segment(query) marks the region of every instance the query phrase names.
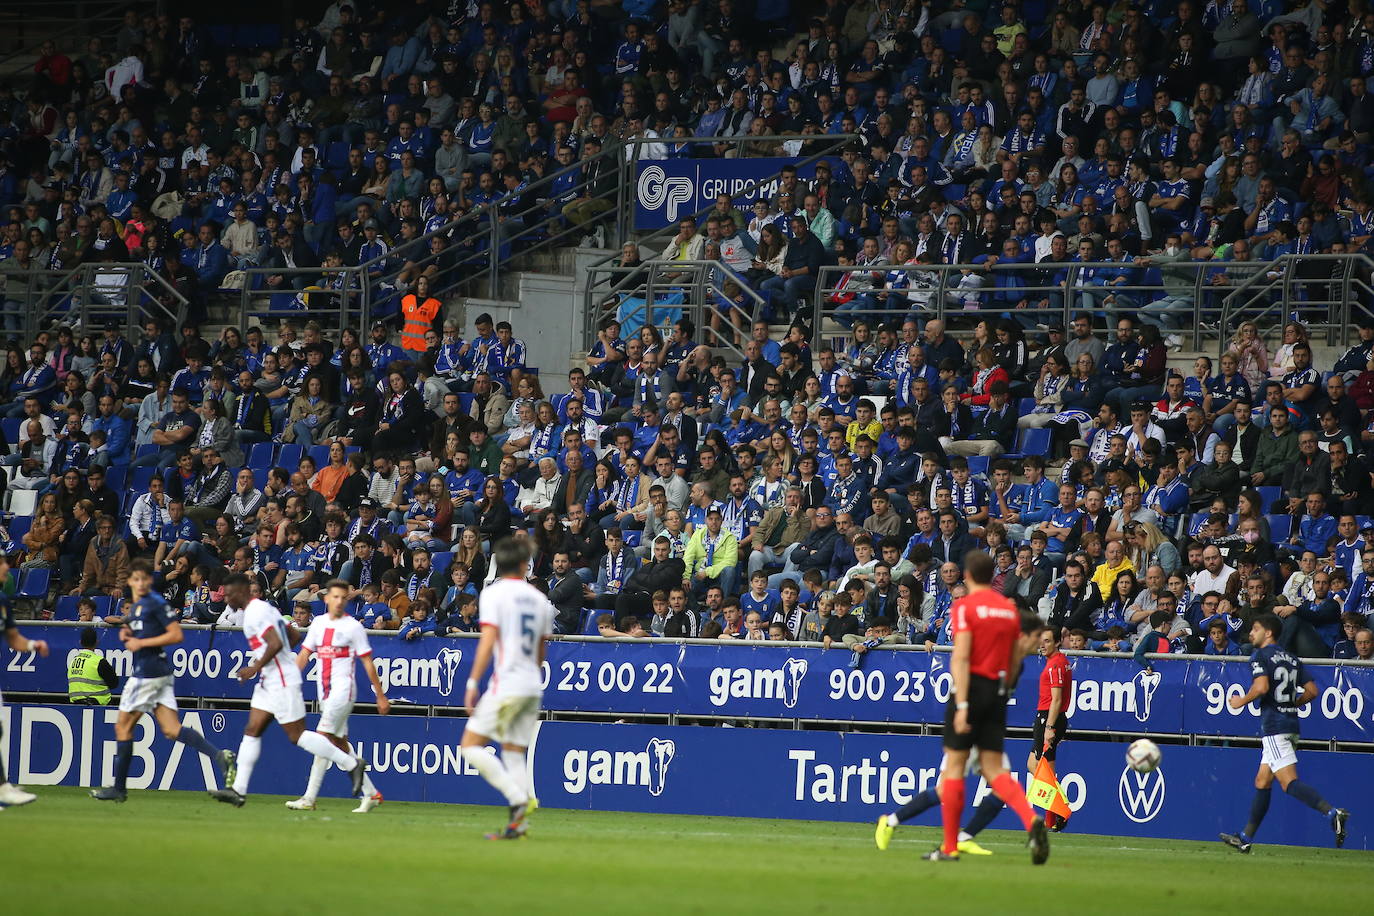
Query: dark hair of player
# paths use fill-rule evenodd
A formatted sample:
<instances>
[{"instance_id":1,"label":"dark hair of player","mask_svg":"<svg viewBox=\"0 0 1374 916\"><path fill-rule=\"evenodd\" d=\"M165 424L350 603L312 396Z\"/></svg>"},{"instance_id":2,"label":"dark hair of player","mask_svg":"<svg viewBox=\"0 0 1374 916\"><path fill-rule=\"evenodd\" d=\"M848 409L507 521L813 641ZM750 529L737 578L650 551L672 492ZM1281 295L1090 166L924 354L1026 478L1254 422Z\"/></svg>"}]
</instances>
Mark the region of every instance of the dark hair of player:
<instances>
[{"instance_id":1,"label":"dark hair of player","mask_svg":"<svg viewBox=\"0 0 1374 916\"><path fill-rule=\"evenodd\" d=\"M136 559L130 565L130 575L137 573L147 575L151 577L153 573L152 563L146 559Z\"/></svg>"},{"instance_id":2,"label":"dark hair of player","mask_svg":"<svg viewBox=\"0 0 1374 916\"><path fill-rule=\"evenodd\" d=\"M1277 640L1282 630L1282 621L1277 615L1270 613L1257 615L1254 619L1254 623L1259 625L1269 633L1271 637Z\"/></svg>"},{"instance_id":3,"label":"dark hair of player","mask_svg":"<svg viewBox=\"0 0 1374 916\"><path fill-rule=\"evenodd\" d=\"M342 579L335 578L330 580L324 585L323 590L327 592L337 588L342 589L346 592L350 591L351 587L348 582Z\"/></svg>"},{"instance_id":4,"label":"dark hair of player","mask_svg":"<svg viewBox=\"0 0 1374 916\"><path fill-rule=\"evenodd\" d=\"M525 542L514 538L507 538L498 543L493 550L493 557L495 561L498 575L504 577L517 576L523 579L528 565L529 557L529 548Z\"/></svg>"},{"instance_id":5,"label":"dark hair of player","mask_svg":"<svg viewBox=\"0 0 1374 916\"><path fill-rule=\"evenodd\" d=\"M226 578L224 585L226 587L245 587L249 585L249 579L244 573L235 573Z\"/></svg>"},{"instance_id":6,"label":"dark hair of player","mask_svg":"<svg viewBox=\"0 0 1374 916\"><path fill-rule=\"evenodd\" d=\"M989 585L994 571L994 562L991 556L981 552L973 552L966 557L964 571L966 580L977 585Z\"/></svg>"}]
</instances>

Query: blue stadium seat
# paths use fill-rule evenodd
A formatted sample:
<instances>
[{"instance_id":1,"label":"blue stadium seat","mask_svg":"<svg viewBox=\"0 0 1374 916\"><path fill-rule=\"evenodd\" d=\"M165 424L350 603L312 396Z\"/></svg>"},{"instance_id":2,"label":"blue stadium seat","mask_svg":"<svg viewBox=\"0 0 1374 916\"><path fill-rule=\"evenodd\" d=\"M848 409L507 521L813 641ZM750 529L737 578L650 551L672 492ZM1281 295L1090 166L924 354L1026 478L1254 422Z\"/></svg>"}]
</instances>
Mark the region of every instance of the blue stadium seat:
<instances>
[{"instance_id":1,"label":"blue stadium seat","mask_svg":"<svg viewBox=\"0 0 1374 916\"><path fill-rule=\"evenodd\" d=\"M986 477L989 471L991 460L988 456L968 456L967 461L971 475Z\"/></svg>"},{"instance_id":2,"label":"blue stadium seat","mask_svg":"<svg viewBox=\"0 0 1374 916\"><path fill-rule=\"evenodd\" d=\"M330 447L327 445L316 445L310 447L307 453L309 457L313 460L318 468L323 468L328 464Z\"/></svg>"},{"instance_id":3,"label":"blue stadium seat","mask_svg":"<svg viewBox=\"0 0 1374 916\"><path fill-rule=\"evenodd\" d=\"M63 595L58 598L54 607L53 620L64 621L74 621L78 619L78 604L80 600L80 596Z\"/></svg>"},{"instance_id":4,"label":"blue stadium seat","mask_svg":"<svg viewBox=\"0 0 1374 916\"><path fill-rule=\"evenodd\" d=\"M19 580L16 598L22 598L41 599L46 598L51 579L51 569L24 569Z\"/></svg>"},{"instance_id":5,"label":"blue stadium seat","mask_svg":"<svg viewBox=\"0 0 1374 916\"><path fill-rule=\"evenodd\" d=\"M32 521L32 516L17 516L12 518L8 527L8 531L12 540L18 543L22 541L23 536L30 532Z\"/></svg>"},{"instance_id":6,"label":"blue stadium seat","mask_svg":"<svg viewBox=\"0 0 1374 916\"><path fill-rule=\"evenodd\" d=\"M473 402L475 397L472 393L465 392L459 394L460 409L465 413L469 411Z\"/></svg>"},{"instance_id":7,"label":"blue stadium seat","mask_svg":"<svg viewBox=\"0 0 1374 916\"><path fill-rule=\"evenodd\" d=\"M13 447L17 447L20 436L21 428L23 421L23 417L11 418L7 418L0 419L0 431L2 431L8 444Z\"/></svg>"},{"instance_id":8,"label":"blue stadium seat","mask_svg":"<svg viewBox=\"0 0 1374 916\"><path fill-rule=\"evenodd\" d=\"M1292 531L1292 517L1288 515L1265 515L1270 528L1270 539L1274 544L1287 540Z\"/></svg>"},{"instance_id":9,"label":"blue stadium seat","mask_svg":"<svg viewBox=\"0 0 1374 916\"><path fill-rule=\"evenodd\" d=\"M110 466L106 470L106 484L111 491L118 493L123 491L128 476L129 468L127 465Z\"/></svg>"},{"instance_id":10,"label":"blue stadium seat","mask_svg":"<svg viewBox=\"0 0 1374 916\"><path fill-rule=\"evenodd\" d=\"M268 474L270 468L260 467L255 467L251 469L253 474L255 487L260 490L264 489L267 482Z\"/></svg>"},{"instance_id":11,"label":"blue stadium seat","mask_svg":"<svg viewBox=\"0 0 1374 916\"><path fill-rule=\"evenodd\" d=\"M121 599L110 596L100 596L94 598L97 616L110 616L118 611Z\"/></svg>"},{"instance_id":12,"label":"blue stadium seat","mask_svg":"<svg viewBox=\"0 0 1374 916\"><path fill-rule=\"evenodd\" d=\"M150 455L158 454L159 448L155 443L146 443L137 447L134 457L141 458Z\"/></svg>"},{"instance_id":13,"label":"blue stadium seat","mask_svg":"<svg viewBox=\"0 0 1374 916\"><path fill-rule=\"evenodd\" d=\"M1279 486L1261 486L1256 489L1261 498L1261 511L1266 513L1270 512L1276 502L1282 498L1282 488Z\"/></svg>"},{"instance_id":14,"label":"blue stadium seat","mask_svg":"<svg viewBox=\"0 0 1374 916\"><path fill-rule=\"evenodd\" d=\"M294 443L289 443L281 446L277 459L277 465L291 471L296 470L304 453L304 447Z\"/></svg>"},{"instance_id":15,"label":"blue stadium seat","mask_svg":"<svg viewBox=\"0 0 1374 916\"><path fill-rule=\"evenodd\" d=\"M269 469L273 466L275 450L275 446L271 441L254 443L250 446L247 456L248 467Z\"/></svg>"},{"instance_id":16,"label":"blue stadium seat","mask_svg":"<svg viewBox=\"0 0 1374 916\"><path fill-rule=\"evenodd\" d=\"M433 570L441 575L445 575L452 564L454 555L451 551L440 551L434 553L431 557L431 565Z\"/></svg>"},{"instance_id":17,"label":"blue stadium seat","mask_svg":"<svg viewBox=\"0 0 1374 916\"><path fill-rule=\"evenodd\" d=\"M1036 399L1033 397L1022 397L1018 403L1018 416L1023 417L1032 413L1036 405Z\"/></svg>"},{"instance_id":18,"label":"blue stadium seat","mask_svg":"<svg viewBox=\"0 0 1374 916\"><path fill-rule=\"evenodd\" d=\"M1042 456L1048 454L1051 442L1051 430L1047 428L1020 429L1015 449L1011 452L1007 453L1006 457L1013 458L1019 458L1034 454Z\"/></svg>"},{"instance_id":19,"label":"blue stadium seat","mask_svg":"<svg viewBox=\"0 0 1374 916\"><path fill-rule=\"evenodd\" d=\"M136 495L144 493L148 491L150 481L154 475L156 468L149 466L143 466L132 469L128 487L129 492Z\"/></svg>"},{"instance_id":20,"label":"blue stadium seat","mask_svg":"<svg viewBox=\"0 0 1374 916\"><path fill-rule=\"evenodd\" d=\"M348 163L348 154L351 148L347 141L334 141L327 144L324 153L324 164L326 168L335 171L341 171L347 169Z\"/></svg>"}]
</instances>

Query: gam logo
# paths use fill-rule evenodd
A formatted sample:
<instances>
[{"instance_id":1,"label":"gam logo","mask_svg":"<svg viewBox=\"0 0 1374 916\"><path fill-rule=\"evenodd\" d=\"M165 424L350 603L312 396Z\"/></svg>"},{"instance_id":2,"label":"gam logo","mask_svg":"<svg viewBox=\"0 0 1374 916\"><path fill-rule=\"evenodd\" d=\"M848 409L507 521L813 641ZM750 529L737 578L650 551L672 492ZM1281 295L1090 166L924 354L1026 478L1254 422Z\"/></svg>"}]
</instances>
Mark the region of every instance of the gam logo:
<instances>
[{"instance_id":1,"label":"gam logo","mask_svg":"<svg viewBox=\"0 0 1374 916\"><path fill-rule=\"evenodd\" d=\"M801 684L810 666L805 658L788 658L779 669L718 667L710 672L708 680L709 699L712 704L718 707L724 706L730 699L757 699L780 700L785 708L792 709L797 705Z\"/></svg>"},{"instance_id":2,"label":"gam logo","mask_svg":"<svg viewBox=\"0 0 1374 916\"><path fill-rule=\"evenodd\" d=\"M1166 793L1166 787L1162 767L1147 773L1140 773L1128 766L1123 769L1119 781L1118 792L1121 808L1126 817L1135 823L1142 824L1150 822L1162 811Z\"/></svg>"},{"instance_id":3,"label":"gam logo","mask_svg":"<svg viewBox=\"0 0 1374 916\"><path fill-rule=\"evenodd\" d=\"M580 794L589 786L637 786L646 788L651 796L660 796L665 789L668 770L676 755L676 746L673 740L654 737L648 740L644 752L570 749L563 760L564 789L572 795Z\"/></svg>"},{"instance_id":4,"label":"gam logo","mask_svg":"<svg viewBox=\"0 0 1374 916\"><path fill-rule=\"evenodd\" d=\"M440 695L446 697L452 694L455 677L463 658L463 653L461 649L445 647L438 652L438 681L437 688Z\"/></svg>"},{"instance_id":5,"label":"gam logo","mask_svg":"<svg viewBox=\"0 0 1374 916\"><path fill-rule=\"evenodd\" d=\"M693 182L689 178L678 176L668 177L661 166L651 165L641 171L637 184L637 190L642 206L649 210L654 210L664 206L667 222L677 222L680 206L693 200L694 194Z\"/></svg>"}]
</instances>

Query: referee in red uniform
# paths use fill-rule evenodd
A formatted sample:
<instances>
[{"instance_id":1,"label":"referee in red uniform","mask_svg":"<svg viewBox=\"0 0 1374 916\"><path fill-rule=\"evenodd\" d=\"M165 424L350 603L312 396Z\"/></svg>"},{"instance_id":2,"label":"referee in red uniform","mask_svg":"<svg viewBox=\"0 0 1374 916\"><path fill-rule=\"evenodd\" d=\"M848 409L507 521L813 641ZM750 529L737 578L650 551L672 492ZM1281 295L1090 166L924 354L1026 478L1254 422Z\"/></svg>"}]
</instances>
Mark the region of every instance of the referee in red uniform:
<instances>
[{"instance_id":1,"label":"referee in red uniform","mask_svg":"<svg viewBox=\"0 0 1374 916\"><path fill-rule=\"evenodd\" d=\"M1068 726L1066 711L1072 691L1072 674L1067 658L1059 649L1062 630L1060 626L1050 626L1041 632L1039 651L1046 661L1040 677L1037 710L1033 733L1033 747L1027 761L1027 772L1034 775L1040 758L1055 762L1057 745L1066 737ZM1057 830L1056 816L1050 813L1046 817L1047 826Z\"/></svg>"},{"instance_id":2,"label":"referee in red uniform","mask_svg":"<svg viewBox=\"0 0 1374 916\"><path fill-rule=\"evenodd\" d=\"M965 578L968 594L951 605L953 651L950 664L955 689L947 707L943 739L945 758L941 802L944 837L942 846L923 857L930 861L956 861L959 824L965 801L965 772L971 747L978 746L982 775L996 795L1017 813L1028 832L1032 864L1043 864L1049 856L1048 834L1044 820L1033 813L1022 788L1003 766L1006 722L1007 684L1014 683L1023 657L1020 645L1021 615L1012 601L990 588L994 567L991 556L976 551L965 558Z\"/></svg>"}]
</instances>

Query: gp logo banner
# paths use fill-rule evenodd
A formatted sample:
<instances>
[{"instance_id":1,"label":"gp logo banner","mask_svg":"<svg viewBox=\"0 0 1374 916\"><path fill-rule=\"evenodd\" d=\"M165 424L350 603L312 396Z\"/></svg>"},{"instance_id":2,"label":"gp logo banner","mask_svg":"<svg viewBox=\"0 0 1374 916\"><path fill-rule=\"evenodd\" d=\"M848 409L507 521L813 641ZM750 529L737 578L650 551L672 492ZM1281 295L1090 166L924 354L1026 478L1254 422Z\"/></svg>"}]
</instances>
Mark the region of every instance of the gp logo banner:
<instances>
[{"instance_id":1,"label":"gp logo banner","mask_svg":"<svg viewBox=\"0 0 1374 916\"><path fill-rule=\"evenodd\" d=\"M681 218L710 207L720 194L729 194L737 206L747 213L752 202L760 198L772 199L777 194L778 182L775 177L782 167L796 162L788 157L750 159L679 159L641 162L635 188L636 196L635 227L640 230L658 229L674 224ZM799 178L806 179L814 176L814 164L798 168ZM751 187L754 183L772 178L765 183ZM796 205L799 209L803 202L797 199ZM742 233L748 227L738 226Z\"/></svg>"}]
</instances>

